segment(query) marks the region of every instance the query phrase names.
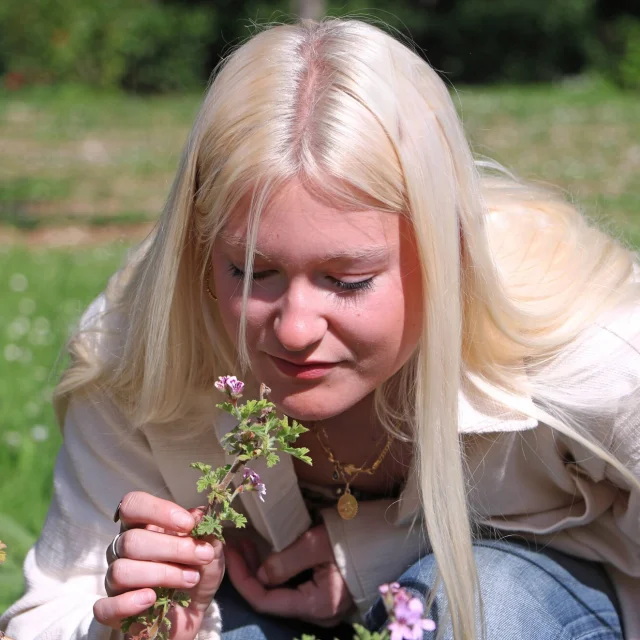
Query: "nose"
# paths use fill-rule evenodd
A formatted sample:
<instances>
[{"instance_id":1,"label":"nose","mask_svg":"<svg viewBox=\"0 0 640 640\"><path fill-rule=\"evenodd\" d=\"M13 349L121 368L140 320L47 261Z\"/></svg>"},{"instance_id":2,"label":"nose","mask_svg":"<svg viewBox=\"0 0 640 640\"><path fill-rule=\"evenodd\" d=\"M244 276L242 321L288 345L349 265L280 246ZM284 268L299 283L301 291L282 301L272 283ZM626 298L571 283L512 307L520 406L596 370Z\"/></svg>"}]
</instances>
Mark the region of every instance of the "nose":
<instances>
[{"instance_id":1,"label":"nose","mask_svg":"<svg viewBox=\"0 0 640 640\"><path fill-rule=\"evenodd\" d=\"M281 345L288 351L302 351L319 342L327 331L328 323L322 310L324 301L321 292L314 291L308 283L300 282L292 282L281 299L281 303L274 321L274 331Z\"/></svg>"}]
</instances>

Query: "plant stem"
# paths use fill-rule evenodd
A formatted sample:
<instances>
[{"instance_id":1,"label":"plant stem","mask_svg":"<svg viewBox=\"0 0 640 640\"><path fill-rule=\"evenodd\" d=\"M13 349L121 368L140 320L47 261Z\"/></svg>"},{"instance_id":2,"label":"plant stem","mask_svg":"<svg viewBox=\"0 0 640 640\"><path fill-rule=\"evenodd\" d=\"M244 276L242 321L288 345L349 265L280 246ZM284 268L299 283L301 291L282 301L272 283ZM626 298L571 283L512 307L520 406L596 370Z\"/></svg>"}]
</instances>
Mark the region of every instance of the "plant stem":
<instances>
[{"instance_id":1,"label":"plant stem","mask_svg":"<svg viewBox=\"0 0 640 640\"><path fill-rule=\"evenodd\" d=\"M240 458L236 458L233 463L230 469L223 479L219 486L223 491L227 488L235 475L246 462L238 459Z\"/></svg>"}]
</instances>

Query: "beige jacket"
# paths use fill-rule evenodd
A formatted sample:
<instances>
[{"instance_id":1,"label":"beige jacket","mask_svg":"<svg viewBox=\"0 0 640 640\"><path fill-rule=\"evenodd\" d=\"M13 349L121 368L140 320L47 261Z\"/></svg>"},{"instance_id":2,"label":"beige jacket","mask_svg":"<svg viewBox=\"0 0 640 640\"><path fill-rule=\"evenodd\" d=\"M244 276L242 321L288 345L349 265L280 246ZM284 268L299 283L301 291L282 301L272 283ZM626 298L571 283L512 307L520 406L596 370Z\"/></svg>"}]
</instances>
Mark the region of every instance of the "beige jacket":
<instances>
[{"instance_id":1,"label":"beige jacket","mask_svg":"<svg viewBox=\"0 0 640 640\"><path fill-rule=\"evenodd\" d=\"M0 628L17 640L116 640L122 636L96 622L92 615L93 602L104 595L105 549L119 529L112 519L115 506L126 492L137 488L192 508L203 501L195 488L196 473L187 466L196 459L216 466L227 462L224 452L210 432L191 436L180 433L176 425L150 425L136 432L105 398L73 399L66 412L63 444L55 469L55 493L43 531L25 560L26 594L0 618ZM469 394L463 389L460 395L460 429L467 444L473 487L472 506L485 523L503 531L535 534L537 540L579 556L606 563L622 603L627 639L640 640L640 492L629 489L623 478L567 438L531 418ZM584 428L614 450L640 478L640 311L623 312L605 326L596 325L565 354L575 365L577 383L568 386L589 397L610 398L605 409L576 417ZM409 481L399 501L383 500L362 503L355 520L341 521L333 508L323 511L336 560L359 609L364 612L376 596L378 585L395 579L423 554L421 529L410 525L419 510L418 487ZM240 495L251 525L274 550L284 549L311 525L291 461L287 456L275 468L257 467L269 490L264 504L252 493ZM220 636L220 616L213 602L198 640L214 640ZM104 297L98 298L85 315L83 323L103 323ZM212 424L219 436L233 426L229 417L212 408ZM612 361L604 373L592 365L605 359ZM107 353L110 347L98 337L95 346Z\"/></svg>"}]
</instances>

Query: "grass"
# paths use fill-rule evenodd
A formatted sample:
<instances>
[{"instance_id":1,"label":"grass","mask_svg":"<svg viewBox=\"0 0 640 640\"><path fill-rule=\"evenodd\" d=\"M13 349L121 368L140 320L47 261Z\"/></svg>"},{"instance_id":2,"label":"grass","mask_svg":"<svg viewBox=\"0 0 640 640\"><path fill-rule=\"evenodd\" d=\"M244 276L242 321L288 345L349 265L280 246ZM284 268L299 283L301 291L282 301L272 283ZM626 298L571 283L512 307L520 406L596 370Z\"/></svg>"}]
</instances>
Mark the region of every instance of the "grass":
<instances>
[{"instance_id":1,"label":"grass","mask_svg":"<svg viewBox=\"0 0 640 640\"><path fill-rule=\"evenodd\" d=\"M582 206L594 218L605 221L637 243L640 237L640 101L637 94L620 92L605 86L575 81L559 86L465 89L459 90L460 111L476 153L494 158L526 179L557 185Z\"/></svg>"},{"instance_id":2,"label":"grass","mask_svg":"<svg viewBox=\"0 0 640 640\"><path fill-rule=\"evenodd\" d=\"M3 172L0 182L0 222L29 228L42 224L79 219L90 222L113 219L138 221L156 217L160 211L201 96L187 95L148 98L98 93L75 87L33 89L18 93L0 92L0 144ZM593 216L606 218L625 231L637 225L640 205L640 101L637 94L623 92L594 81L576 80L553 86L468 88L460 86L454 95L475 151L500 161L524 178L556 184L584 205Z\"/></svg>"},{"instance_id":3,"label":"grass","mask_svg":"<svg viewBox=\"0 0 640 640\"><path fill-rule=\"evenodd\" d=\"M28 229L44 225L62 225L79 220L96 225L132 223L155 217L160 210L199 101L195 95L146 98L94 93L76 87L35 89L18 93L0 92L0 223ZM126 248L120 243L89 249L57 250L22 246L0 246L0 455L0 538L8 543L8 561L0 570L0 611L14 601L22 591L21 562L42 526L51 494L53 465L60 439L49 401L56 374L55 366L68 332L84 307L100 291L121 260ZM559 86L479 88L460 87L454 96L476 152L496 159L526 178L556 184L581 201L592 216L604 218L640 247L640 99L594 83L574 82Z\"/></svg>"},{"instance_id":4,"label":"grass","mask_svg":"<svg viewBox=\"0 0 640 640\"><path fill-rule=\"evenodd\" d=\"M153 99L91 92L80 88L64 87L60 88L40 88L18 93L0 92L0 146L3 164L3 177L0 183L0 221L28 228L61 217L76 217L90 222L97 217L154 218L159 212L177 165L180 152L198 107L199 97L195 95L165 97Z\"/></svg>"},{"instance_id":5,"label":"grass","mask_svg":"<svg viewBox=\"0 0 640 640\"><path fill-rule=\"evenodd\" d=\"M71 251L53 250L32 250L19 246L0 248L0 404L2 419L0 427L0 468L2 476L0 496L0 538L7 543L7 563L0 568L0 611L4 610L22 591L21 565L28 548L34 541L42 525L51 495L53 467L61 439L50 402L51 393L56 377L57 364L61 365L60 352L70 330L85 307L104 286L109 276L121 262L125 250L121 244L107 247Z\"/></svg>"}]
</instances>

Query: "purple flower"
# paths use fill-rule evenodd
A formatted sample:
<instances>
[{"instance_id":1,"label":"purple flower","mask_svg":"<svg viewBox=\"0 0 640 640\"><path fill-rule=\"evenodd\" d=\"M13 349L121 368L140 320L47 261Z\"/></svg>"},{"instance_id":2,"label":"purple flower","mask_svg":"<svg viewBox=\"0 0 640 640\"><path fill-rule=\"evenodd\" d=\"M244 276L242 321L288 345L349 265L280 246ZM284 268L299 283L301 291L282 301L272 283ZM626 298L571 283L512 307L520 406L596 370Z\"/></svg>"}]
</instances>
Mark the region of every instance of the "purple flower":
<instances>
[{"instance_id":1,"label":"purple flower","mask_svg":"<svg viewBox=\"0 0 640 640\"><path fill-rule=\"evenodd\" d=\"M232 400L236 400L241 397L245 385L242 381L238 380L236 376L220 376L214 384L215 388L222 392L226 393Z\"/></svg>"},{"instance_id":2,"label":"purple flower","mask_svg":"<svg viewBox=\"0 0 640 640\"><path fill-rule=\"evenodd\" d=\"M423 618L424 610L422 602L417 598L413 597L397 583L380 585L379 589L390 618L388 629L391 633L391 640L421 640L424 631L432 631L437 627L432 620Z\"/></svg>"},{"instance_id":3,"label":"purple flower","mask_svg":"<svg viewBox=\"0 0 640 640\"><path fill-rule=\"evenodd\" d=\"M264 496L266 496L266 488L265 484L261 482L259 475L254 471L247 467L245 467L243 471L243 486L246 491L257 491L259 496L260 500L264 502Z\"/></svg>"}]
</instances>

